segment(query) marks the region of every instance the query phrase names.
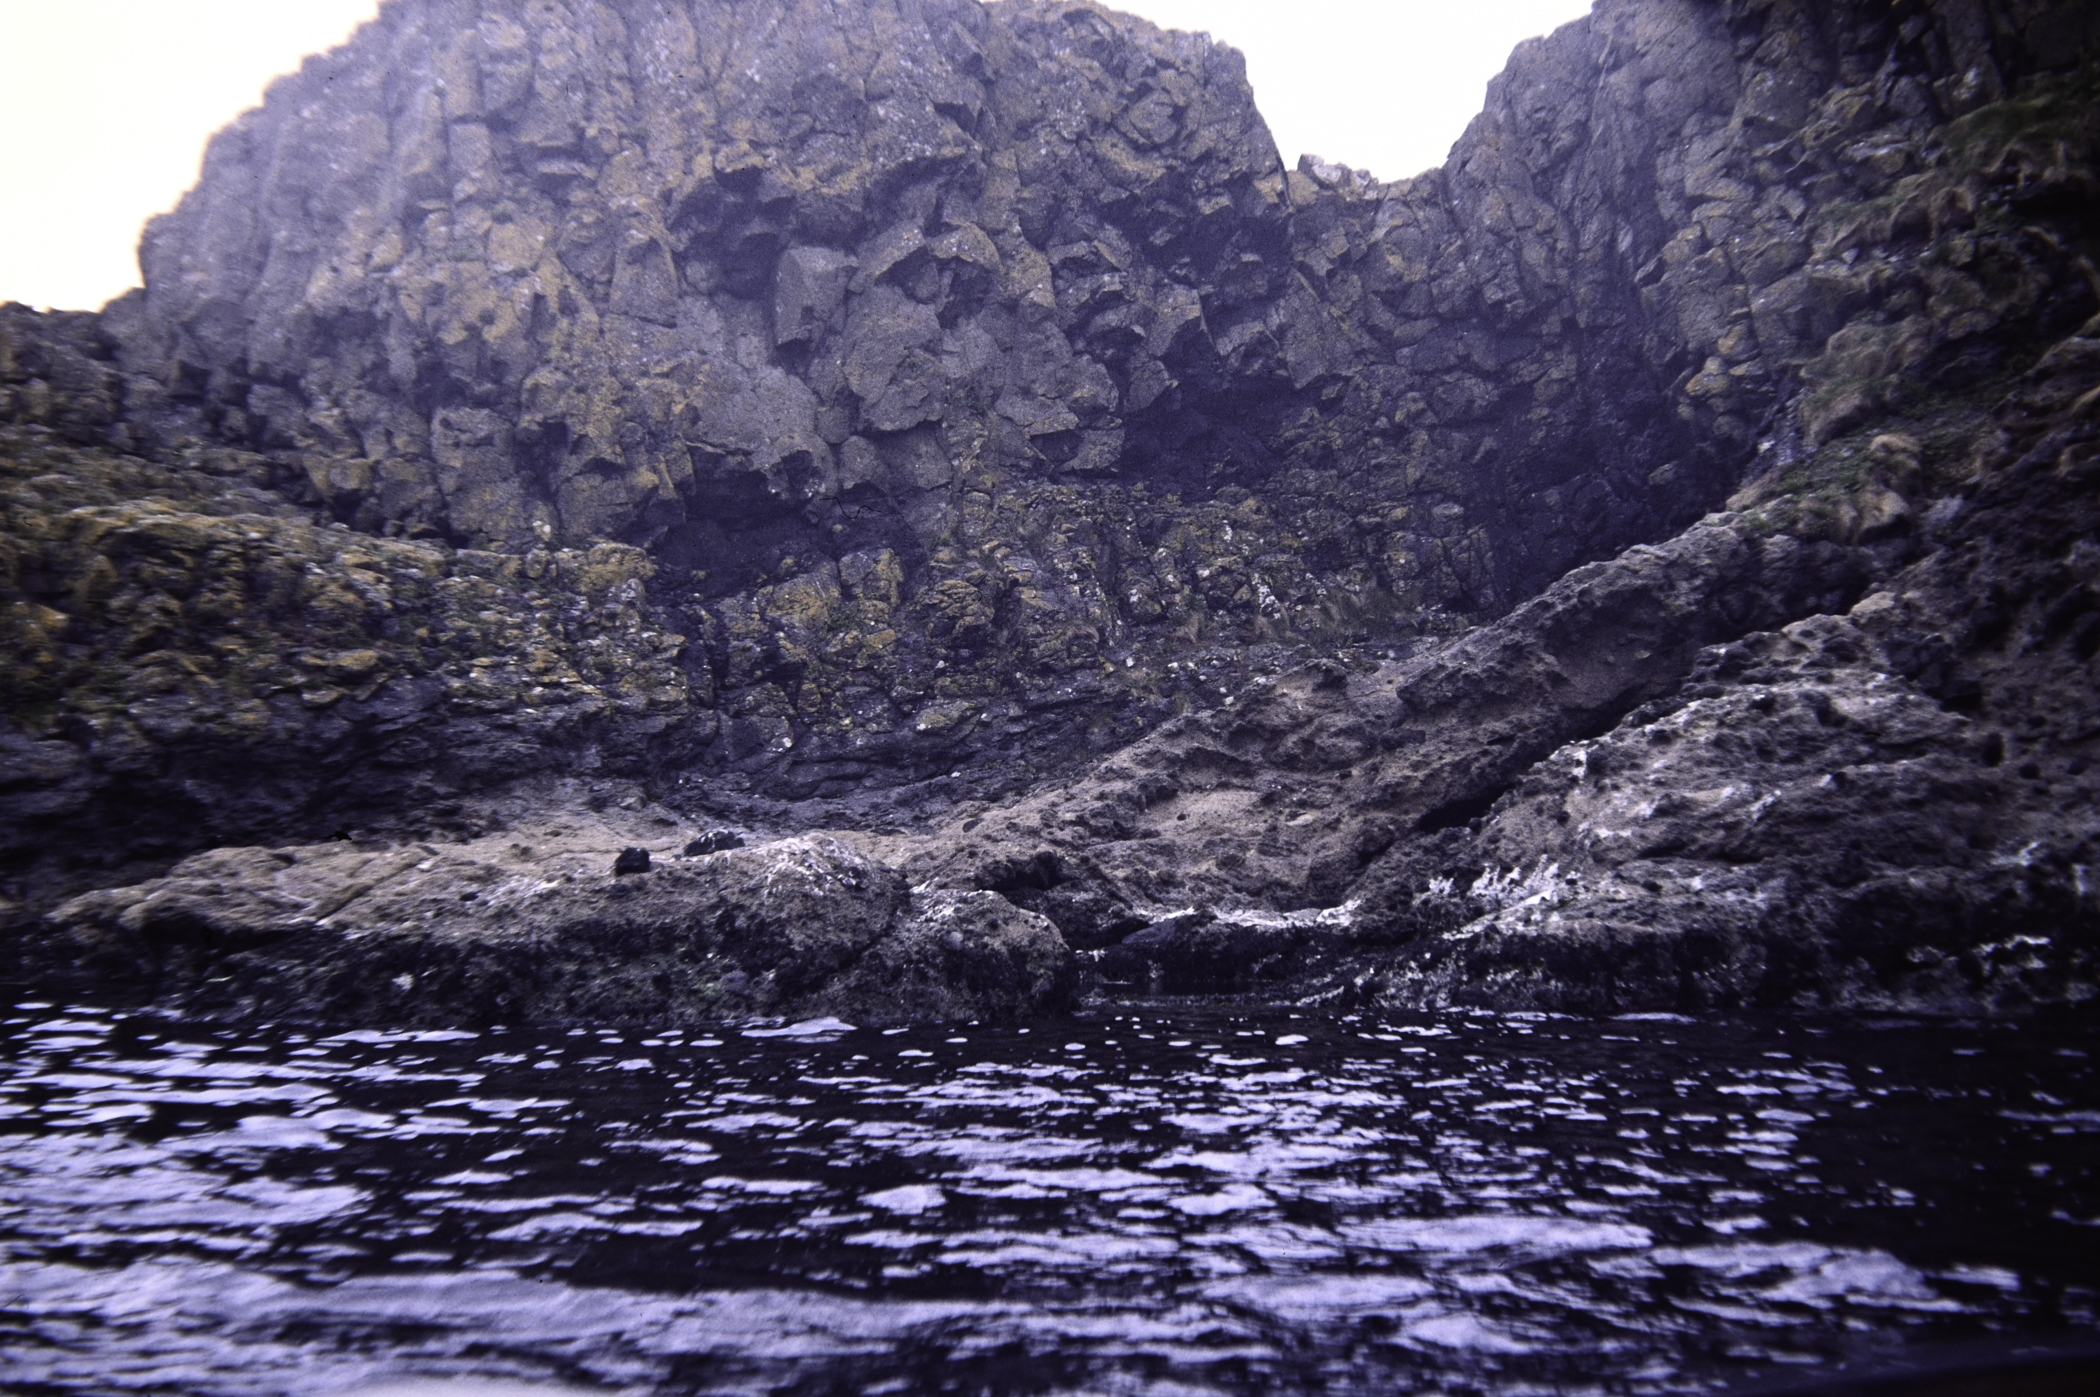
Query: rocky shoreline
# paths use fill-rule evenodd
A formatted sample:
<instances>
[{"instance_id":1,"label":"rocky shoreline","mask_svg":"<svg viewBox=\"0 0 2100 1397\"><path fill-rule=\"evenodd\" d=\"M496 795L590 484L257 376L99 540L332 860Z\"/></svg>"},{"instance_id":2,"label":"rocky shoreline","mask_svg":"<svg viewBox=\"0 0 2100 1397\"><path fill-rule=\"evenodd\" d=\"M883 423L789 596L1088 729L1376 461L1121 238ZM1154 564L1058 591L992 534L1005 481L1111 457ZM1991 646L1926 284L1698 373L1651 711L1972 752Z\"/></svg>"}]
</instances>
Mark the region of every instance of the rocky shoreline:
<instances>
[{"instance_id":1,"label":"rocky shoreline","mask_svg":"<svg viewBox=\"0 0 2100 1397\"><path fill-rule=\"evenodd\" d=\"M1070 1002L1077 975L1056 928L990 893L908 888L897 872L835 839L816 834L690 857L678 853L684 831L658 807L626 820L531 821L481 841L365 849L346 841L302 848L217 850L182 862L164 879L77 897L50 915L71 941L43 980L87 986L149 979L180 994L186 1010L221 1017L285 1016L424 1025L583 1021L674 1025L770 1016L850 1015L863 1024L1017 1016L1058 1010ZM621 852L654 846L655 858L627 857L632 871L612 872Z\"/></svg>"},{"instance_id":2,"label":"rocky shoreline","mask_svg":"<svg viewBox=\"0 0 2100 1397\"><path fill-rule=\"evenodd\" d=\"M2090 1002L2100 990L2100 271L2100 32L2075 4L1766 7L1623 0L1518 53L1446 169L1397 185L1275 155L1230 51L1082 4L944 4L907 70L869 50L896 14L871 0L862 37L815 20L781 45L738 8L635 1L544 6L402 0L217 140L200 187L147 237L147 288L96 316L0 310L0 447L8 665L0 737L0 923L17 976L227 1016L405 1022L1000 1019L1058 1012L1084 994L1243 993L1325 1004L1642 1012L1735 1008L1988 1014ZM281 164L283 152L356 138L332 173ZM734 54L756 55L749 93L697 76ZM719 824L745 847L686 854ZM855 75L819 101L812 72Z\"/></svg>"}]
</instances>

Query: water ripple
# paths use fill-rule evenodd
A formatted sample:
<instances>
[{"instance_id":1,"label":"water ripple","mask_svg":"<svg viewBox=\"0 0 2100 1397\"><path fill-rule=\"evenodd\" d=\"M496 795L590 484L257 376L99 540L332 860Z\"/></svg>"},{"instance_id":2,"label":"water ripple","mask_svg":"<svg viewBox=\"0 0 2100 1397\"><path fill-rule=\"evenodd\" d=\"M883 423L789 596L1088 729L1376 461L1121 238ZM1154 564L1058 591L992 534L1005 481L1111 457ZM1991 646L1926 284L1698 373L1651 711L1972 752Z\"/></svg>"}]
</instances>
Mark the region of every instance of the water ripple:
<instances>
[{"instance_id":1,"label":"water ripple","mask_svg":"<svg viewBox=\"0 0 2100 1397\"><path fill-rule=\"evenodd\" d=\"M1106 1015L1048 1035L978 1026L879 1033L830 1020L722 1034L212 1031L150 1018L25 1002L0 1025L0 1365L24 1391L339 1394L450 1380L586 1384L640 1392L1663 1392L1707 1390L1799 1365L1865 1361L1928 1340L2092 1332L2100 1302L2100 1098L2086 1029L1971 1025L1883 1027L1468 1016L1396 1021L1181 1007Z\"/></svg>"}]
</instances>

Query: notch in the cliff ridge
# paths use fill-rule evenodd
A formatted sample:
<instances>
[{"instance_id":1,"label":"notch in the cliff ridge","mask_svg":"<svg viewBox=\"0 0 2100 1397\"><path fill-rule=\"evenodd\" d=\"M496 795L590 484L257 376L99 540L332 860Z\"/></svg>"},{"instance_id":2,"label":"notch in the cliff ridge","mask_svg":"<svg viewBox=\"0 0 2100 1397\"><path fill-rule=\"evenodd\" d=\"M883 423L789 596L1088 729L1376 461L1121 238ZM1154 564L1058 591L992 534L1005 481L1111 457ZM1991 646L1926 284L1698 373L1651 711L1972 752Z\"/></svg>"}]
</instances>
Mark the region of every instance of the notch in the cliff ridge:
<instances>
[{"instance_id":1,"label":"notch in the cliff ridge","mask_svg":"<svg viewBox=\"0 0 2100 1397\"><path fill-rule=\"evenodd\" d=\"M1405 178L1443 164L1450 149L1483 107L1487 83L1505 69L1515 48L1588 16L1592 0L1501 0L1463 7L1421 0L1305 0L1283 6L1272 0L1108 0L1107 7L1137 15L1163 28L1205 33L1240 52L1260 110L1287 164L1330 186L1365 171L1387 180ZM1312 152L1309 169L1297 157Z\"/></svg>"},{"instance_id":2,"label":"notch in the cliff ridge","mask_svg":"<svg viewBox=\"0 0 2100 1397\"><path fill-rule=\"evenodd\" d=\"M378 0L66 0L55 4L0 4L0 52L16 56L0 92L0 129L39 135L0 143L0 186L17 209L37 209L37 216L0 219L0 305L13 300L42 309L94 309L141 284L137 250L146 220L171 208L197 180L205 145L287 76L337 50L380 11Z\"/></svg>"},{"instance_id":3,"label":"notch in the cliff ridge","mask_svg":"<svg viewBox=\"0 0 2100 1397\"><path fill-rule=\"evenodd\" d=\"M0 6L0 50L29 56L0 88L0 123L55 135L0 145L0 185L39 216L0 223L0 298L42 307L96 307L138 285L137 236L147 218L170 208L195 181L204 143L254 103L274 74L291 74L381 12L377 0L153 0L72 0L65 4ZM1460 8L1421 0L1332 0L1119 0L1103 8L1126 11L1164 28L1207 33L1242 55L1264 116L1290 166L1301 152L1320 151L1308 174L1359 167L1391 180L1437 165L1482 106L1485 87L1519 43L1586 15L1589 0L1503 0ZM983 114L945 102L947 118L970 131ZM733 0L696 0L701 8L734 9Z\"/></svg>"}]
</instances>

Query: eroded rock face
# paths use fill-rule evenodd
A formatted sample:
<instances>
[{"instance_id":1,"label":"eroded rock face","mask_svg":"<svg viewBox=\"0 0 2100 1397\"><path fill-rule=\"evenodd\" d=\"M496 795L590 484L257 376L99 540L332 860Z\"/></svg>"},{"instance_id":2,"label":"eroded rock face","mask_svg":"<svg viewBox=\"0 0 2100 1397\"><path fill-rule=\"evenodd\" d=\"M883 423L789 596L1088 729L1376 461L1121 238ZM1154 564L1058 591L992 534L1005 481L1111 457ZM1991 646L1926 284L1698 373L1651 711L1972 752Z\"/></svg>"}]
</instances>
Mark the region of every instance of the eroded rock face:
<instances>
[{"instance_id":1,"label":"eroded rock face","mask_svg":"<svg viewBox=\"0 0 2100 1397\"><path fill-rule=\"evenodd\" d=\"M188 426L283 450L340 518L491 546L661 540L721 592L752 581L736 540L768 518L788 549L831 558L885 538L917 562L941 534L1012 544L1015 532L967 517L996 486L1126 484L1259 487L1282 469L1313 473L1272 505L1286 531L1342 499L1407 511L1372 552L1412 552L1425 584L1396 588L1408 605L1504 605L1577 561L1716 499L1788 379L1863 307L1917 283L1935 297L1886 371L2032 310L2052 271L2032 266L2016 288L1981 263L1912 274L1856 255L1876 217L1953 225L1974 216L1957 177L2000 154L1988 140L1955 142L1954 179L1926 173L1934 127L2002 96L2022 73L2071 62L2085 34L2064 6L2002 7L1987 26L1955 14L1621 2L1517 54L1447 167L1388 187L1315 163L1284 171L1231 51L1084 4L682 4L666 0L415 0L298 75L215 144L202 185L146 239L147 293L115 318L144 431ZM1304 440L1307 414L1346 434L1355 463ZM1380 591L1415 576L1389 562Z\"/></svg>"},{"instance_id":2,"label":"eroded rock face","mask_svg":"<svg viewBox=\"0 0 2100 1397\"><path fill-rule=\"evenodd\" d=\"M336 515L367 529L390 525L493 546L614 538L661 545L715 597L802 572L889 545L918 563L970 504L964 478L1112 476L1124 458L1127 421L1174 386L1175 366L1216 361L1199 286L1258 316L1288 272L1284 176L1231 51L1079 5L924 4L440 3L401 4L220 141L198 194L148 238L149 292L127 315L127 360L165 383L197 384L206 429L235 425L299 458ZM325 147L326 165L286 158Z\"/></svg>"},{"instance_id":3,"label":"eroded rock face","mask_svg":"<svg viewBox=\"0 0 2100 1397\"><path fill-rule=\"evenodd\" d=\"M220 1015L417 1023L590 1021L666 1025L772 1015L802 1018L846 1014L863 1023L1025 1016L1061 1008L1075 983L1069 952L1052 926L990 894L911 894L896 871L825 835L805 836L690 859L677 854L683 838L659 837L649 872L615 874L615 855L631 832L590 824L522 829L476 843L367 850L343 843L282 849L226 848L185 861L164 878L72 899L47 917L42 949L48 975L84 977L101 987L143 989L171 1007Z\"/></svg>"},{"instance_id":4,"label":"eroded rock face","mask_svg":"<svg viewBox=\"0 0 2100 1397\"><path fill-rule=\"evenodd\" d=\"M144 861L214 842L331 836L416 807L442 820L463 790L556 767L694 761L715 737L707 677L679 663L685 641L646 600L653 561L630 545L537 550L522 557L363 534L316 522L271 489L269 464L252 454L196 447L165 466L83 448L31 429L0 427L0 487L8 528L4 553L17 600L0 612L0 701L13 721L0 727L0 859L15 868L62 874L69 854Z\"/></svg>"},{"instance_id":5,"label":"eroded rock face","mask_svg":"<svg viewBox=\"0 0 2100 1397\"><path fill-rule=\"evenodd\" d=\"M1644 701L1679 687L1704 646L1789 617L1845 607L1872 573L1860 551L1752 533L1730 519L1574 572L1506 618L1403 660L1352 668L1330 661L1257 684L1217 710L1178 719L1071 783L1054 785L921 838L894 839L878 845L916 879L996 889L1050 915L1082 947L1107 944L1169 905L1330 905L1344 900L1370 860L1403 837L1430 835L1480 816L1533 765L1569 742L1607 730Z\"/></svg>"},{"instance_id":6,"label":"eroded rock face","mask_svg":"<svg viewBox=\"0 0 2100 1397\"><path fill-rule=\"evenodd\" d=\"M7 331L14 419L178 464L232 451L278 500L354 530L522 561L620 544L649 555L631 610L684 679L646 686L679 714L677 759L795 800L1008 760L1017 780L1077 749L1104 751L1248 678L1243 646L1385 644L1500 614L1574 565L1668 533L1876 410L1904 383L1972 378L2089 293L2048 213L2081 188L2091 107L2061 78L2093 36L2080 6L1787 6L1624 0L1519 51L1445 168L1396 185L1276 155L1231 51L1082 3L398 0L343 50L314 60L214 143L202 183L145 241L146 290L101 317ZM647 764L619 720L548 744L551 761ZM32 598L95 628L85 555ZM529 728L548 688L521 676L487 699ZM233 684L202 634L172 646L204 688ZM530 637L454 647L454 668L530 645ZM423 623L414 605L370 620L402 641ZM461 767L466 784L508 775L502 762Z\"/></svg>"},{"instance_id":7,"label":"eroded rock face","mask_svg":"<svg viewBox=\"0 0 2100 1397\"><path fill-rule=\"evenodd\" d=\"M1274 152L1232 52L1082 3L1035 0L395 0L342 51L312 61L214 143L201 185L146 238L146 289L91 317L0 309L0 622L15 662L0 673L1 925L225 1011L433 1015L448 995L484 1014L1021 1013L1064 994L1070 944L1112 985L1596 1009L1752 1003L1993 1008L2090 994L2092 602L2089 437L2096 385L2100 16L2060 0L1899 5L1602 0L1592 17L1519 49L1446 167L1398 185ZM661 801L692 827L628 880L601 869L527 897L490 838L548 817L490 792L563 777L573 818ZM351 936L314 909L365 874L384 865ZM679 850L718 821L768 841L690 861ZM56 904L219 843L163 879ZM430 870L386 862L441 829ZM763 910L777 880L809 925Z\"/></svg>"},{"instance_id":8,"label":"eroded rock face","mask_svg":"<svg viewBox=\"0 0 2100 1397\"><path fill-rule=\"evenodd\" d=\"M1686 685L1595 741L1570 745L1539 765L1467 836L1397 850L1361 884L1368 919L1419 941L1348 980L1343 989L1408 1003L1473 1002L1596 1011L1750 1005L1989 1011L2090 1000L2100 993L2100 810L2094 744L2100 733L2100 622L2084 619L2100 609L2100 436L2090 410L2100 383L2100 321L2052 349L1995 414L2003 431L1969 490L1942 503L1943 544L1839 616L1821 615L1705 653Z\"/></svg>"},{"instance_id":9,"label":"eroded rock face","mask_svg":"<svg viewBox=\"0 0 2100 1397\"><path fill-rule=\"evenodd\" d=\"M2057 345L1977 423L1960 403L1898 425L1922 438L1964 432L1976 454L1965 486L1924 510L1926 532L1896 545L1809 545L1724 513L1670 541L1578 570L1511 615L1398 666L1308 669L1247 692L1223 711L1167 727L1086 778L926 838L881 846L917 876L991 887L1056 919L1112 990L1270 993L1330 1004L1449 1005L1603 1013L1752 1007L1991 1013L2100 997L2100 675L2100 319Z\"/></svg>"}]
</instances>

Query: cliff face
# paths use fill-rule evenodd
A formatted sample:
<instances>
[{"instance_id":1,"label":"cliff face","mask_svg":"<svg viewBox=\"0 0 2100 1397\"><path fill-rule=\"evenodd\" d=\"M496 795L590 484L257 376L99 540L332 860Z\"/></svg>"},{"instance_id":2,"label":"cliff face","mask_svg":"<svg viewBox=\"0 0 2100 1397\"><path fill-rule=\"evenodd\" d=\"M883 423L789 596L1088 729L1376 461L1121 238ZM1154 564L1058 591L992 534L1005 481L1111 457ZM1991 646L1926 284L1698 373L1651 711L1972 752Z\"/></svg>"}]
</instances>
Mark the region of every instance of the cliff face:
<instances>
[{"instance_id":1,"label":"cliff face","mask_svg":"<svg viewBox=\"0 0 2100 1397\"><path fill-rule=\"evenodd\" d=\"M1989 264L1916 279L1856 257L1878 200L1936 231L1974 201L1915 188L1938 126L2078 51L2079 21L2064 8L1621 4L1519 52L1445 169L1396 187L1319 166L1283 171L1230 51L1083 5L471 4L399 3L343 51L312 63L215 144L200 188L147 235L145 298L116 314L138 422L156 440L189 432L282 454L343 523L513 550L611 539L649 546L706 600L886 547L917 577L940 550L1008 546L1004 585L1084 615L1095 650L1214 593L1157 577L1163 493L1193 507L1234 486L1264 494L1270 539L1229 556L1298 555L1262 574L1281 631L1327 632L1311 605L1341 592L1419 626L1424 609L1496 612L1578 562L1690 518L1725 493L1794 377L1858 311L1926 315L1900 353L1917 358L2033 310L2043 286L1996 284ZM1032 504L1137 532L1075 552L1025 524Z\"/></svg>"},{"instance_id":2,"label":"cliff face","mask_svg":"<svg viewBox=\"0 0 2100 1397\"><path fill-rule=\"evenodd\" d=\"M92 318L0 313L0 415L7 431L11 754L0 846L17 865L159 857L205 843L415 822L475 825L461 798L494 781L549 770L646 778L650 794L797 824L921 819L967 797L1007 797L1305 656L1461 655L1550 620L1539 654L1592 653L1566 702L1509 701L1568 684L1567 663L1447 659L1450 751L1386 778L1369 833L1276 877L1225 870L1206 896L1340 902L1378 850L1475 819L1535 763L1679 688L1703 646L1844 607L1946 539L1924 520L1983 468L2005 385L2092 312L2096 16L2055 0L1802 4L1725 0L1602 0L1590 18L1520 47L1444 168L1392 186L1312 160L1282 167L1231 51L1082 3L950 0L394 0L348 46L310 62L213 143L200 184L141 247L147 288ZM1099 941L1172 894L1144 879L1033 874L947 849L952 877L1035 900L1064 885L1066 934ZM1734 495L1734 523L1671 543L1688 575L1628 584L1651 605L1522 605L1572 568L1675 533ZM1349 772L1420 725L1352 708ZM1442 640L1509 613L1518 631Z\"/></svg>"},{"instance_id":3,"label":"cliff face","mask_svg":"<svg viewBox=\"0 0 2100 1397\"><path fill-rule=\"evenodd\" d=\"M1603 1012L1864 1007L1967 1014L2091 1000L2100 990L2100 686L2100 316L2002 390L1888 420L1817 455L1801 476L1845 463L1916 480L1921 442L1961 453L1960 480L1902 534L1903 547L1813 541L1771 526L1778 508L1804 533L1890 488L1870 478L1850 499L1825 487L1708 518L1670 540L1575 570L1505 617L1394 663L1314 666L1251 686L1220 709L1175 720L1083 776L994 809L967 807L941 829L877 843L919 883L989 888L1054 919L1109 983L1174 992L1262 991L1316 1002Z\"/></svg>"}]
</instances>

